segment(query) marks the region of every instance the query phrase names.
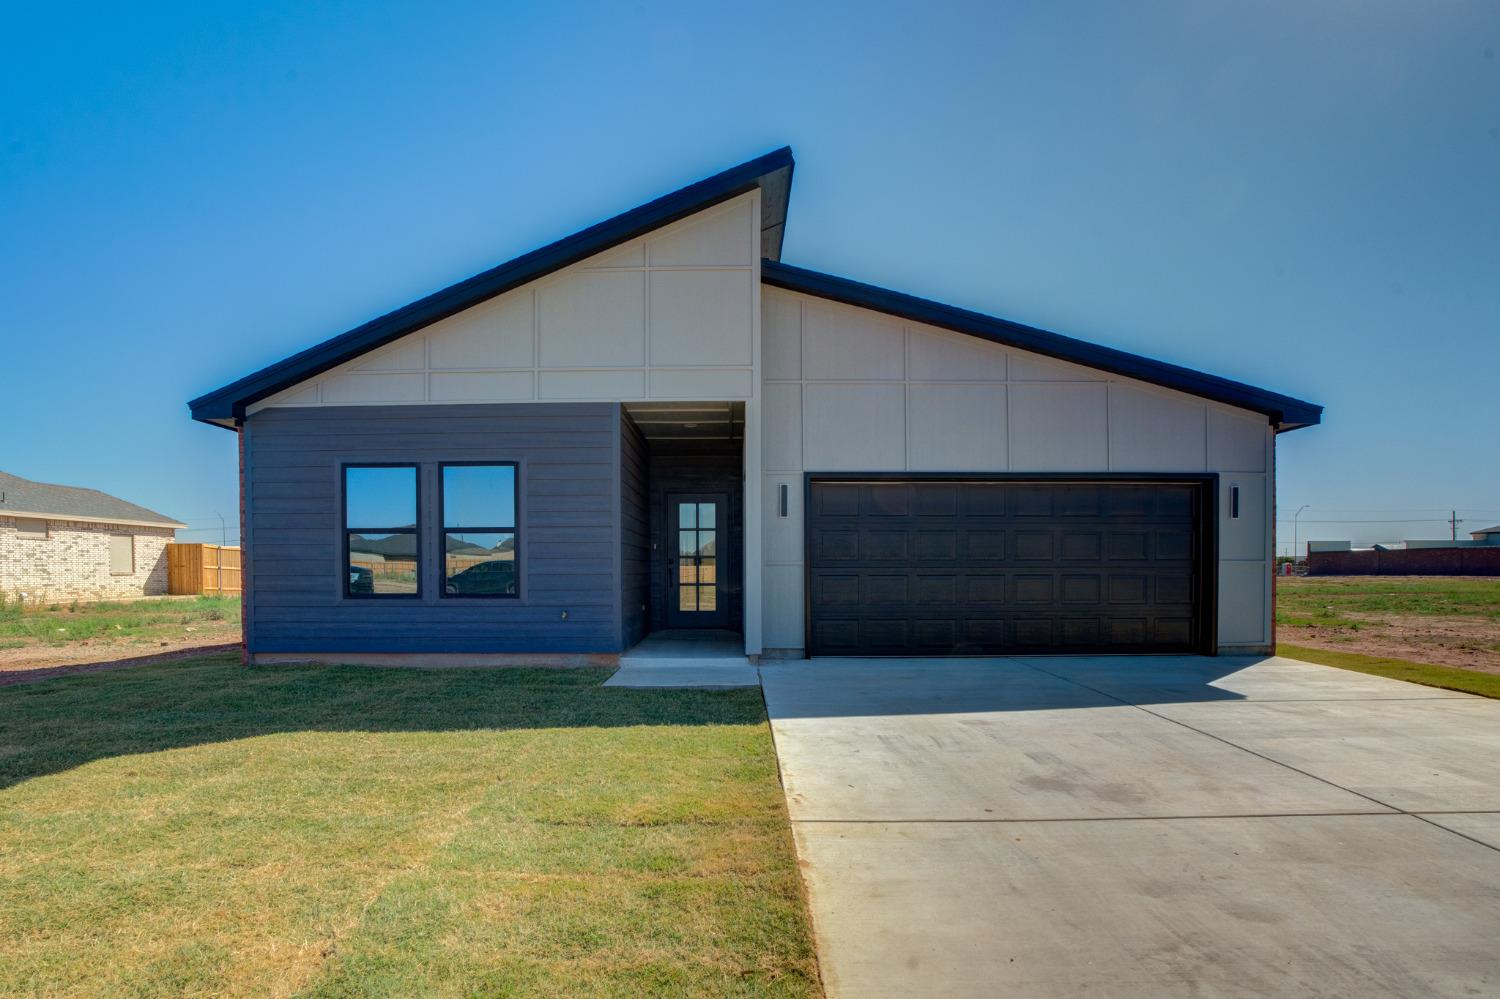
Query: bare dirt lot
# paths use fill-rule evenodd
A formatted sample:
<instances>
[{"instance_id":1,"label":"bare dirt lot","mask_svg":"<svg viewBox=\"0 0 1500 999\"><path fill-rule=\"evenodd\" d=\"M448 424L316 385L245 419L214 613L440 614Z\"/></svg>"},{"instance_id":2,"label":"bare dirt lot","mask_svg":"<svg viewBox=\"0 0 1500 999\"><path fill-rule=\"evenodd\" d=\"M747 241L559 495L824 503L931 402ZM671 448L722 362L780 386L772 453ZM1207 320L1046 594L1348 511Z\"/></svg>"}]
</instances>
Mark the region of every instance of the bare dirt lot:
<instances>
[{"instance_id":1,"label":"bare dirt lot","mask_svg":"<svg viewBox=\"0 0 1500 999\"><path fill-rule=\"evenodd\" d=\"M1500 579L1492 577L1277 577L1277 641L1308 647L1402 659L1500 674Z\"/></svg>"},{"instance_id":2,"label":"bare dirt lot","mask_svg":"<svg viewBox=\"0 0 1500 999\"><path fill-rule=\"evenodd\" d=\"M240 605L237 597L165 597L97 603L60 603L23 606L12 601L0 603L0 683L84 667L105 668L147 658L153 660L209 649L217 651L240 640Z\"/></svg>"}]
</instances>

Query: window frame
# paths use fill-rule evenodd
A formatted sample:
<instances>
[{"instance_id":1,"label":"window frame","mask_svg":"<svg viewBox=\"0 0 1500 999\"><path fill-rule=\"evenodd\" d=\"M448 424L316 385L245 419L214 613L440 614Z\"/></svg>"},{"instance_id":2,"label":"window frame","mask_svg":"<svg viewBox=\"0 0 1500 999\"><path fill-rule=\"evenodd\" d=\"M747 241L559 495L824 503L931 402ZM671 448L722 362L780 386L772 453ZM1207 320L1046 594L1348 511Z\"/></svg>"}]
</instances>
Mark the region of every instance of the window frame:
<instances>
[{"instance_id":1,"label":"window frame","mask_svg":"<svg viewBox=\"0 0 1500 999\"><path fill-rule=\"evenodd\" d=\"M420 601L424 593L423 581L422 502L422 470L419 462L407 461L380 462L376 461L341 462L339 473L340 535L340 550L342 555L340 592L345 600L397 600ZM349 567L351 563L349 541L351 530L348 521L348 471L355 468L409 468L413 470L414 504L414 524L411 528L401 527L386 528L371 526L352 529L364 534L412 534L415 539L415 561L416 591L412 593L352 593Z\"/></svg>"},{"instance_id":2,"label":"window frame","mask_svg":"<svg viewBox=\"0 0 1500 999\"><path fill-rule=\"evenodd\" d=\"M519 462L511 460L462 460L439 462L437 468L437 519L439 599L520 600L522 587L521 558L522 536L520 525L522 517L521 502L521 471ZM446 522L445 495L445 470L451 467L508 467L512 469L514 494L512 507L514 524L508 527L490 526L450 529ZM509 533L513 539L513 556L515 592L509 594L447 593L447 538L449 533Z\"/></svg>"},{"instance_id":3,"label":"window frame","mask_svg":"<svg viewBox=\"0 0 1500 999\"><path fill-rule=\"evenodd\" d=\"M111 532L108 536L111 540L108 553L109 567L109 575L113 577L126 577L136 575L136 536L130 533L120 532ZM113 538L125 538L129 543L129 569L121 572L115 568L114 561Z\"/></svg>"},{"instance_id":4,"label":"window frame","mask_svg":"<svg viewBox=\"0 0 1500 999\"><path fill-rule=\"evenodd\" d=\"M51 541L50 522L47 518L27 517L18 517L13 518L15 526L15 535L18 540L31 541ZM41 525L40 534L22 527L22 523L36 523Z\"/></svg>"}]
</instances>

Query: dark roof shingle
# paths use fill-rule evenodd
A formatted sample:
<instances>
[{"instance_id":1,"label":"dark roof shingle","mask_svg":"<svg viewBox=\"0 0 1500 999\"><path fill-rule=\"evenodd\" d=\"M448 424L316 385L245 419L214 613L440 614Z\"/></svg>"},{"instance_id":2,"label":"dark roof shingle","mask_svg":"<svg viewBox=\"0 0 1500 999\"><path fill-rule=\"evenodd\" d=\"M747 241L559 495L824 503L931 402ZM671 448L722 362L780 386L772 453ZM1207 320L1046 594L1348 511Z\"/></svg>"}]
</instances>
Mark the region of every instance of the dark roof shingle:
<instances>
[{"instance_id":1,"label":"dark roof shingle","mask_svg":"<svg viewBox=\"0 0 1500 999\"><path fill-rule=\"evenodd\" d=\"M40 516L60 519L152 525L181 528L185 525L169 517L94 489L37 482L0 471L0 515L15 516Z\"/></svg>"}]
</instances>

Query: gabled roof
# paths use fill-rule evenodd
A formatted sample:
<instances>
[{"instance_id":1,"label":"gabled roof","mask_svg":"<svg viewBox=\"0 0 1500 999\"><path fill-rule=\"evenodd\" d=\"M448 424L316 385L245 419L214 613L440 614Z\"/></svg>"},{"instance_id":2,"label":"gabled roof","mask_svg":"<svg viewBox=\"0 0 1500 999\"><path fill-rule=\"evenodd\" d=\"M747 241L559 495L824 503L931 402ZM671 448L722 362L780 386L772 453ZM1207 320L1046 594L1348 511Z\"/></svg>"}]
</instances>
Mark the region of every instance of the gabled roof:
<instances>
[{"instance_id":1,"label":"gabled roof","mask_svg":"<svg viewBox=\"0 0 1500 999\"><path fill-rule=\"evenodd\" d=\"M762 281L766 284L966 334L997 343L1136 379L1266 415L1280 432L1320 423L1322 406L1210 374L898 292L770 260L762 263Z\"/></svg>"},{"instance_id":2,"label":"gabled roof","mask_svg":"<svg viewBox=\"0 0 1500 999\"><path fill-rule=\"evenodd\" d=\"M794 162L790 148L784 147L683 188L458 283L362 325L189 402L193 419L232 428L242 419L248 405L407 334L625 242L757 188L762 189L761 254L770 260L780 258Z\"/></svg>"},{"instance_id":3,"label":"gabled roof","mask_svg":"<svg viewBox=\"0 0 1500 999\"><path fill-rule=\"evenodd\" d=\"M762 192L762 279L764 283L897 316L1166 387L1266 415L1279 432L1320 423L1322 406L1220 377L1016 323L779 262L794 162L790 148L784 147L607 220L426 297L189 402L193 419L229 427L237 425L251 404L424 327L577 262L758 187Z\"/></svg>"},{"instance_id":4,"label":"gabled roof","mask_svg":"<svg viewBox=\"0 0 1500 999\"><path fill-rule=\"evenodd\" d=\"M1471 536L1481 535L1500 534L1500 525L1495 526L1471 532Z\"/></svg>"},{"instance_id":5,"label":"gabled roof","mask_svg":"<svg viewBox=\"0 0 1500 999\"><path fill-rule=\"evenodd\" d=\"M15 517L29 517L141 526L184 528L184 524L158 513L94 489L37 482L0 471L0 515Z\"/></svg>"}]
</instances>

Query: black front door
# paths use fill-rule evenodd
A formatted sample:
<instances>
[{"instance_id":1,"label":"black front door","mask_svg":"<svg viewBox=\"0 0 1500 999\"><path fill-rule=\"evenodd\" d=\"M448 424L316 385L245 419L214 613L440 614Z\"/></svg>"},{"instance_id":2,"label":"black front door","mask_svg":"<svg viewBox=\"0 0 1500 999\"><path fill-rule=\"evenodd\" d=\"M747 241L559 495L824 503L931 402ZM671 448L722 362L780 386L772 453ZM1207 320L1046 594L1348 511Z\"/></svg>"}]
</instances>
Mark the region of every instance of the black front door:
<instances>
[{"instance_id":1,"label":"black front door","mask_svg":"<svg viewBox=\"0 0 1500 999\"><path fill-rule=\"evenodd\" d=\"M721 572L721 540L727 536L726 496L706 494L671 494L666 504L666 523L668 582L667 625L674 628L717 628L726 626L728 617Z\"/></svg>"}]
</instances>

